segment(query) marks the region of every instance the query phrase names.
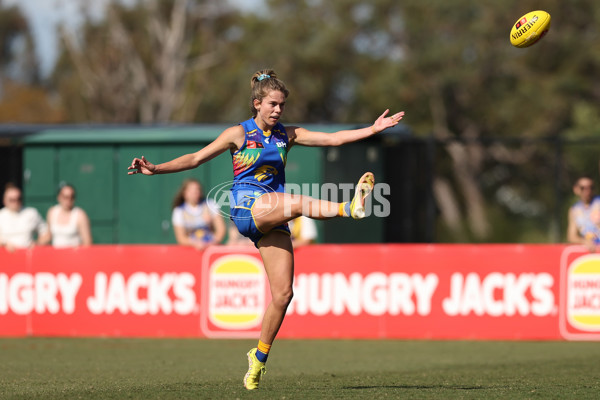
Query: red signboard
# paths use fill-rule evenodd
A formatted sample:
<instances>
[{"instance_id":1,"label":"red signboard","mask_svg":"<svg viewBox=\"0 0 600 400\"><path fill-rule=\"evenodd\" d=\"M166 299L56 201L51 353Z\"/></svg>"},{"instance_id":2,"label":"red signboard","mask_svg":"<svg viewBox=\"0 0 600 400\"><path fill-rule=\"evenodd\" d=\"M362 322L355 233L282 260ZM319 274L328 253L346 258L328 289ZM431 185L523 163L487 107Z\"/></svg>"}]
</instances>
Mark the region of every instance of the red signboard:
<instances>
[{"instance_id":1,"label":"red signboard","mask_svg":"<svg viewBox=\"0 0 600 400\"><path fill-rule=\"evenodd\" d=\"M38 247L32 250L23 250L12 253L0 251L0 317L2 321L0 335L118 336L199 336L199 313L201 253L191 249L167 246L93 246L88 248L72 249L55 249L48 247ZM18 321L22 328L11 321Z\"/></svg>"},{"instance_id":2,"label":"red signboard","mask_svg":"<svg viewBox=\"0 0 600 400\"><path fill-rule=\"evenodd\" d=\"M366 244L362 245L316 245L299 248L295 253L294 297L278 337L283 338L424 338L447 339L551 339L600 340L600 255L588 254L583 247L558 245L439 245ZM258 338L263 311L270 301L269 288L258 251L252 247L211 247L203 252L184 247L143 245L111 246L96 245L88 248L62 249L42 247L10 253L0 248L0 336L42 336L245 337Z\"/></svg>"},{"instance_id":3,"label":"red signboard","mask_svg":"<svg viewBox=\"0 0 600 400\"><path fill-rule=\"evenodd\" d=\"M384 338L432 338L447 339L470 338L505 339L558 339L559 335L557 322L558 308L558 261L562 246L478 245L363 245L331 248L325 246L300 249L296 255L295 299L282 328L281 336ZM309 331L302 326L311 326Z\"/></svg>"}]
</instances>

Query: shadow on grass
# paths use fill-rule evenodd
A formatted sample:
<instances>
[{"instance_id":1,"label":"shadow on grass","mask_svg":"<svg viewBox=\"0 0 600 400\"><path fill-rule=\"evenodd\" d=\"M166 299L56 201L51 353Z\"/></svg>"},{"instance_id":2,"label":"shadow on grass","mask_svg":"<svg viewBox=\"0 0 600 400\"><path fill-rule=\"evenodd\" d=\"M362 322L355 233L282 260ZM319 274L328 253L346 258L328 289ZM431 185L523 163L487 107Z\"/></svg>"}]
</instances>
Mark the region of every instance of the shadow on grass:
<instances>
[{"instance_id":1,"label":"shadow on grass","mask_svg":"<svg viewBox=\"0 0 600 400\"><path fill-rule=\"evenodd\" d=\"M445 385L362 385L360 386L345 386L341 388L344 389L358 390L371 389L392 388L401 389L443 389L466 390L476 390L487 389L482 386L467 386Z\"/></svg>"}]
</instances>

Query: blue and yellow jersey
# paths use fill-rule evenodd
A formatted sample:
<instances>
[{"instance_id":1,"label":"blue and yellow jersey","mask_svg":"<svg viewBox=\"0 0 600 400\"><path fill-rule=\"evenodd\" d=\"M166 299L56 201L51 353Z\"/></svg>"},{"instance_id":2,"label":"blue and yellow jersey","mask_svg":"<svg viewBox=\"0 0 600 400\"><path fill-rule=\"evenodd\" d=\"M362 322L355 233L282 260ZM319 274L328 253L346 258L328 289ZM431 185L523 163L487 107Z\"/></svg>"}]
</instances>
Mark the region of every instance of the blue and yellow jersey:
<instances>
[{"instance_id":1,"label":"blue and yellow jersey","mask_svg":"<svg viewBox=\"0 0 600 400\"><path fill-rule=\"evenodd\" d=\"M255 197L267 192L284 192L285 178L285 168L289 144L287 134L283 125L278 122L271 131L262 131L256 124L253 118L241 123L245 133L245 141L241 148L232 155L234 177L232 191L235 203L242 201L244 196L250 196Z\"/></svg>"}]
</instances>

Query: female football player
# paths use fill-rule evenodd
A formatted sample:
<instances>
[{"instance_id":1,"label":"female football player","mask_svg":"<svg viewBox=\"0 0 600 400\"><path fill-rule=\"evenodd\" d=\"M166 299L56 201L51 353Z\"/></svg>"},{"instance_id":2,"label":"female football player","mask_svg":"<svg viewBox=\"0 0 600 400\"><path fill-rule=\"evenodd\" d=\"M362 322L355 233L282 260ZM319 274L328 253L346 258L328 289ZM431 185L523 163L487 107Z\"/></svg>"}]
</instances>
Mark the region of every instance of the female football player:
<instances>
[{"instance_id":1,"label":"female football player","mask_svg":"<svg viewBox=\"0 0 600 400\"><path fill-rule=\"evenodd\" d=\"M358 182L352 201L339 203L316 199L303 195L284 193L285 169L288 151L295 145L314 146L337 146L367 138L395 125L404 117L404 111L388 116L388 109L369 127L332 133L316 132L297 126L284 126L281 121L289 91L273 70L260 70L251 77L251 109L253 117L224 131L212 142L195 153L187 154L156 166L144 158L134 158L129 168L129 174L140 173L146 175L173 173L195 168L226 151L230 152L232 158L234 179L232 189L231 217L241 234L251 239L259 250L269 282L272 300L264 313L258 345L247 353L249 369L244 378L244 386L249 390L257 389L265 370L265 363L272 344L280 328L292 296L294 264L293 251L287 222L301 215L316 219L327 219L335 217L351 217L357 219L365 217L364 202L374 187L374 175L367 171Z\"/></svg>"}]
</instances>

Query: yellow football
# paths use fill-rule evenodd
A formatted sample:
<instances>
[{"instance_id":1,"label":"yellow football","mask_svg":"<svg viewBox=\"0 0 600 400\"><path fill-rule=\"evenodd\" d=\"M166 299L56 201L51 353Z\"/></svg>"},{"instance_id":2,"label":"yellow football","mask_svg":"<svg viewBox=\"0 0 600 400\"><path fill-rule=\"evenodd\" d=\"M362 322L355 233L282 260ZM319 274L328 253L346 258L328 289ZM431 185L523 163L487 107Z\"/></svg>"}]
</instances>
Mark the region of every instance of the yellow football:
<instances>
[{"instance_id":1,"label":"yellow football","mask_svg":"<svg viewBox=\"0 0 600 400\"><path fill-rule=\"evenodd\" d=\"M545 11L538 10L527 13L516 21L511 30L510 35L510 41L513 46L520 48L529 47L541 39L548 31L551 19L550 14Z\"/></svg>"}]
</instances>

